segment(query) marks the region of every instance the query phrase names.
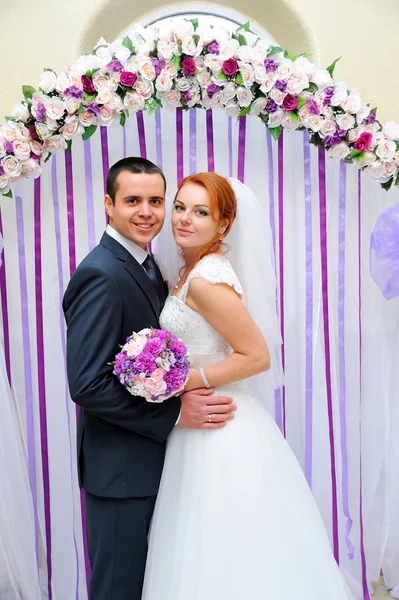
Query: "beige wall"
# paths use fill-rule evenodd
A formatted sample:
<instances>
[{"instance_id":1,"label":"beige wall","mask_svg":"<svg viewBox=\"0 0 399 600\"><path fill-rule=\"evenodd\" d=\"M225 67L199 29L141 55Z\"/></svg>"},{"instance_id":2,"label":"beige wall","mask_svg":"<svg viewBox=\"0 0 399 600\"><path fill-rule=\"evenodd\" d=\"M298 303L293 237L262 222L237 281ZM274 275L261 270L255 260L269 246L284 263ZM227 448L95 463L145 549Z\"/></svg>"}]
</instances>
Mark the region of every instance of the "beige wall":
<instances>
[{"instance_id":1,"label":"beige wall","mask_svg":"<svg viewBox=\"0 0 399 600\"><path fill-rule=\"evenodd\" d=\"M240 3L236 0L218 3L230 7L246 14L268 30L283 47L295 53L309 51L313 53L314 61L321 67L326 67L338 56L343 56L335 71L336 78L346 80L350 86L358 89L364 101L378 107L380 120L394 119L399 122L399 37L397 33L399 22L399 0L393 0L248 0ZM36 86L43 67L50 67L58 72L82 53L89 52L101 35L111 42L129 24L144 14L168 3L161 0L147 0L139 5L133 0L39 0L19 0L18 4L1 2L0 17L3 58L1 62L0 117L8 114L13 104L22 99L21 84Z\"/></svg>"}]
</instances>

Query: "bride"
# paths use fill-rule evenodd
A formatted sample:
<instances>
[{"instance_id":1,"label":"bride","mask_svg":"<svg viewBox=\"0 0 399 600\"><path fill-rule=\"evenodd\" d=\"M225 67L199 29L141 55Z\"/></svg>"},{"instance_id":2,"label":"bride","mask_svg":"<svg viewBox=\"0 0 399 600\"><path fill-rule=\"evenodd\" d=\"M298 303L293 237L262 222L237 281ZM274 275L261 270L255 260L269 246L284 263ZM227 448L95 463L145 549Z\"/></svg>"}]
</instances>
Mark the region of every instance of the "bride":
<instances>
[{"instance_id":1,"label":"bride","mask_svg":"<svg viewBox=\"0 0 399 600\"><path fill-rule=\"evenodd\" d=\"M150 534L143 600L326 600L351 600L351 595L334 560L322 520L301 469L262 400L281 380L278 325L275 308L275 284L268 240L262 222L262 209L249 189L238 181L230 181L214 173L201 173L183 179L173 204L172 221L173 236L184 260L175 286L164 307L160 320L161 326L182 338L187 346L192 368L186 390L205 386L215 388L215 393L232 397L238 407L235 418L222 428L212 431L175 428L168 440L165 464ZM160 253L171 281L170 269L177 266L175 249L161 240ZM251 376L268 371L254 382ZM217 415L210 415L210 421L217 420ZM226 254L225 241L231 244ZM256 384L258 396L252 391Z\"/></svg>"}]
</instances>

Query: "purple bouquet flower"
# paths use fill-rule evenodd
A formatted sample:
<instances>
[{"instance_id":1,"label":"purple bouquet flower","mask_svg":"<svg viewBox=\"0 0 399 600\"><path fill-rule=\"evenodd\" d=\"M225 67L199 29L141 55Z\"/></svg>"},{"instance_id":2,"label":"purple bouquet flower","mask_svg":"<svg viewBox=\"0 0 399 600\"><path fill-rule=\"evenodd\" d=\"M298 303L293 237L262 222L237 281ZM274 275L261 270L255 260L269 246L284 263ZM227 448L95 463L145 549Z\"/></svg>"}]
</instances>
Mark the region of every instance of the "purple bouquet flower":
<instances>
[{"instance_id":1,"label":"purple bouquet flower","mask_svg":"<svg viewBox=\"0 0 399 600\"><path fill-rule=\"evenodd\" d=\"M174 336L168 331L160 329L144 329L129 336L121 350L115 357L113 374L117 376L119 380L130 394L143 397L149 402L161 402L183 391L188 378L189 365L186 347L182 341Z\"/></svg>"}]
</instances>

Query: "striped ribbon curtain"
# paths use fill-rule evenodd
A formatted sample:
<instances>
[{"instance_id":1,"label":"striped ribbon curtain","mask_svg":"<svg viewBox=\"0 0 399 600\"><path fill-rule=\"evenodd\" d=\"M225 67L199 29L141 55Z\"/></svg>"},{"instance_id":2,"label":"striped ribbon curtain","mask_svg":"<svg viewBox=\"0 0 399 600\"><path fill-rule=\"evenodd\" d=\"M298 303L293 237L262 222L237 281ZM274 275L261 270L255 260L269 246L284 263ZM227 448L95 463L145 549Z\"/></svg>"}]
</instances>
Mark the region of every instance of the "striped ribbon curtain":
<instances>
[{"instance_id":1,"label":"striped ribbon curtain","mask_svg":"<svg viewBox=\"0 0 399 600\"><path fill-rule=\"evenodd\" d=\"M391 587L399 586L399 520L396 508L399 501L399 450L397 442L399 411L395 403L399 372L394 366L399 353L398 300L386 302L370 277L368 263L369 237L378 215L396 200L396 191L386 193L374 181L360 174L355 167L326 158L324 150L311 147L306 132L286 133L275 143L258 118L242 118L238 123L219 111L158 111L151 117L138 112L123 127L100 128L89 141L74 140L71 154L54 154L38 180L16 183L13 198L1 199L0 226L4 241L4 263L0 269L2 334L6 375L11 385L26 455L21 453L20 463L30 488L28 513L33 515L32 543L35 547L41 598L86 600L89 566L85 537L84 501L77 484L75 438L77 410L69 397L65 369L65 326L61 306L62 295L76 266L100 239L106 223L103 201L105 179L109 166L124 156L139 155L151 159L165 171L171 196L184 176L199 171L215 170L222 175L237 177L252 188L270 216L278 280L278 307L284 343L285 388L276 391L269 408L296 455L319 506L331 543L332 550L356 598L370 598L372 580L378 579L381 566ZM34 560L26 550L26 562Z\"/></svg>"}]
</instances>

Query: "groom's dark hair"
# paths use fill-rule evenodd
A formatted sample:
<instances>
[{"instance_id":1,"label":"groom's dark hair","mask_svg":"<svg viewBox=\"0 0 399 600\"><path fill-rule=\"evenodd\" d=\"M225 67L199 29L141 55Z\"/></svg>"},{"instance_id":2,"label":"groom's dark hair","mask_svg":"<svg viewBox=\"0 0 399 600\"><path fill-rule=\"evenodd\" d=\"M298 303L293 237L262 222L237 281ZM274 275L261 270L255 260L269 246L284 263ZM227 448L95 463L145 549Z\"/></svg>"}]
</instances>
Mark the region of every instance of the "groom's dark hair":
<instances>
[{"instance_id":1,"label":"groom's dark hair","mask_svg":"<svg viewBox=\"0 0 399 600\"><path fill-rule=\"evenodd\" d=\"M137 174L158 174L163 178L166 193L166 179L164 174L160 168L149 160L141 157L128 157L120 160L113 165L109 170L106 183L106 192L111 198L113 204L115 204L115 197L117 189L117 180L119 175L122 171L126 171Z\"/></svg>"}]
</instances>

